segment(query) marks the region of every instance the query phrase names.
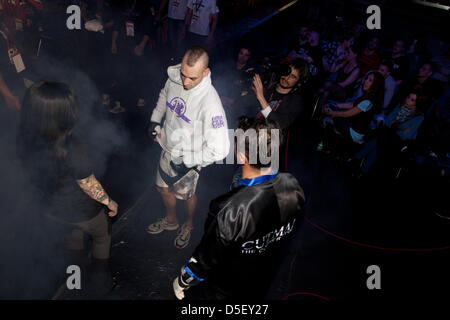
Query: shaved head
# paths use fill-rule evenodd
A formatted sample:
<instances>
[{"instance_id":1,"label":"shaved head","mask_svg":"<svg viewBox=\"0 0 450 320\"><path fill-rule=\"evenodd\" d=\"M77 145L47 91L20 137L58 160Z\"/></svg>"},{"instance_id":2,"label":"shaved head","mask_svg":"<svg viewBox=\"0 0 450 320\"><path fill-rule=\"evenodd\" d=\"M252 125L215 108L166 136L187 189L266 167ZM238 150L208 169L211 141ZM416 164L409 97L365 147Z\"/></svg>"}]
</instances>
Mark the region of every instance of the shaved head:
<instances>
[{"instance_id":1,"label":"shaved head","mask_svg":"<svg viewBox=\"0 0 450 320\"><path fill-rule=\"evenodd\" d=\"M184 55L183 60L184 61L186 62L188 66L192 67L196 65L199 61L202 65L203 69L207 68L209 63L209 57L207 51L203 48L199 46L194 46L189 49L188 49Z\"/></svg>"},{"instance_id":2,"label":"shaved head","mask_svg":"<svg viewBox=\"0 0 450 320\"><path fill-rule=\"evenodd\" d=\"M209 57L207 51L203 48L198 46L194 46L188 50L184 55L182 61L180 70L180 74L184 89L189 90L197 86L202 80L205 77L209 74L209 70L208 66L209 62Z\"/></svg>"}]
</instances>

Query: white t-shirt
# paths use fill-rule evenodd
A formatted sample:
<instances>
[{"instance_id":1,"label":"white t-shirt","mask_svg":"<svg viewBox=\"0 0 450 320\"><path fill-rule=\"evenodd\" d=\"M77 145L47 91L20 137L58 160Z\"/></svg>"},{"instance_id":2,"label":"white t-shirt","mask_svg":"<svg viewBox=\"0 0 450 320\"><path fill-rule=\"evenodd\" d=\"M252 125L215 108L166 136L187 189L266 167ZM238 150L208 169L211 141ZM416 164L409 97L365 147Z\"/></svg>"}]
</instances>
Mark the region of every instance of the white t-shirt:
<instances>
[{"instance_id":1,"label":"white t-shirt","mask_svg":"<svg viewBox=\"0 0 450 320\"><path fill-rule=\"evenodd\" d=\"M169 2L168 13L168 17L172 19L180 20L184 20L186 15L187 7L188 0L170 0Z\"/></svg>"},{"instance_id":2,"label":"white t-shirt","mask_svg":"<svg viewBox=\"0 0 450 320\"><path fill-rule=\"evenodd\" d=\"M190 23L189 31L196 34L204 36L208 36L210 31L210 16L219 12L216 0L188 0L187 7L193 11L192 14L191 25Z\"/></svg>"}]
</instances>

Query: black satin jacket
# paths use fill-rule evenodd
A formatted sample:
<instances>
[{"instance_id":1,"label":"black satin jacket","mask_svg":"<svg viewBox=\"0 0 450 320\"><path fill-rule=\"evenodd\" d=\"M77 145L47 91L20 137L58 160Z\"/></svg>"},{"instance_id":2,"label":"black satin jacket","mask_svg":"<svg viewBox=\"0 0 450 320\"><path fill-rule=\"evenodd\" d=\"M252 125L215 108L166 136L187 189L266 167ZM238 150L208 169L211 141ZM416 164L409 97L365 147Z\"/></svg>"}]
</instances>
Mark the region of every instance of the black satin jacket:
<instances>
[{"instance_id":1,"label":"black satin jacket","mask_svg":"<svg viewBox=\"0 0 450 320\"><path fill-rule=\"evenodd\" d=\"M266 182L252 186L240 186L225 194L215 199L211 202L208 216L205 225L204 235L185 268L197 278L204 280L200 282L199 286L207 286L212 294L211 299L230 298L263 298L280 260L280 252L300 215L305 199L303 191L295 177L287 173L280 173L274 178Z\"/></svg>"}]
</instances>

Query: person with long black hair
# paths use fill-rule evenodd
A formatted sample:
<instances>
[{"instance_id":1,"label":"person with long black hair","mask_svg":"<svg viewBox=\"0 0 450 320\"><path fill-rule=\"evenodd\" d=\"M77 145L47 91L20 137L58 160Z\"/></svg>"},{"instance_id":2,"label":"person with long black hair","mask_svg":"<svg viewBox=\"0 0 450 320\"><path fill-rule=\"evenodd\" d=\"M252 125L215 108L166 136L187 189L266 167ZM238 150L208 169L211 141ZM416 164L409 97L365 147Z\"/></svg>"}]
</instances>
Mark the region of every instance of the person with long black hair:
<instances>
[{"instance_id":1,"label":"person with long black hair","mask_svg":"<svg viewBox=\"0 0 450 320\"><path fill-rule=\"evenodd\" d=\"M79 262L83 256L88 257L84 247L84 234L88 234L92 239L92 259L88 270L86 282L87 286L87 293L96 295L108 292L112 286L112 280L109 270L108 260L110 252L111 234L111 223L109 219L117 215L118 205L106 192L95 176L87 154L86 148L82 141L72 133L77 121L78 107L77 100L72 89L65 84L57 82L39 81L32 85L25 94L22 105L20 117L18 152L24 168L38 196L39 200L45 208L43 214L48 218L73 226L73 231L65 237L65 247L71 252L72 262L77 258Z\"/></svg>"}]
</instances>

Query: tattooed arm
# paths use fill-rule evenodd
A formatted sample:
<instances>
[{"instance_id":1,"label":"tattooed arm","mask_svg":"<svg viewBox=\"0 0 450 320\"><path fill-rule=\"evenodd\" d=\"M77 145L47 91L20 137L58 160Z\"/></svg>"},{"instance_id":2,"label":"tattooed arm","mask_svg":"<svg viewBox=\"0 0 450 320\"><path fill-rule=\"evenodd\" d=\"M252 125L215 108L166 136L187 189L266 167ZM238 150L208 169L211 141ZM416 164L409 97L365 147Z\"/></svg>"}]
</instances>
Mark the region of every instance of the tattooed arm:
<instances>
[{"instance_id":1,"label":"tattooed arm","mask_svg":"<svg viewBox=\"0 0 450 320\"><path fill-rule=\"evenodd\" d=\"M109 210L108 215L113 218L117 213L118 206L116 202L112 200L109 196L105 191L100 183L92 173L91 175L84 179L76 180L79 186L88 196L97 201L107 206Z\"/></svg>"}]
</instances>

